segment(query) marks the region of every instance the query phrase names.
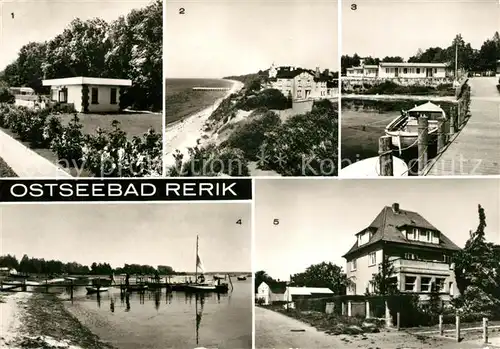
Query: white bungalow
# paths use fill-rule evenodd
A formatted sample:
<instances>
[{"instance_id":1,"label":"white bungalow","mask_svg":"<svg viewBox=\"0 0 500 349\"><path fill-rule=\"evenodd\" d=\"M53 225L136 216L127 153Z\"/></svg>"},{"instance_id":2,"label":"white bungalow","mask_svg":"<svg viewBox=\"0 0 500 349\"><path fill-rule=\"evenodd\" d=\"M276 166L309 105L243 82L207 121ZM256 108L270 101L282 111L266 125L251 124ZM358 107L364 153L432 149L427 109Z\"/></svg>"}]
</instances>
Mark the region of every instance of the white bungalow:
<instances>
[{"instance_id":1,"label":"white bungalow","mask_svg":"<svg viewBox=\"0 0 500 349\"><path fill-rule=\"evenodd\" d=\"M257 289L256 299L259 300L259 299L263 300L263 304L266 305L272 304L273 302L280 301L285 301L286 283L282 282L273 283L272 285L268 285L266 282L262 282Z\"/></svg>"},{"instance_id":2,"label":"white bungalow","mask_svg":"<svg viewBox=\"0 0 500 349\"><path fill-rule=\"evenodd\" d=\"M312 287L294 287L288 286L286 289L284 296L286 301L291 302L294 300L294 297L298 297L302 298L307 297L330 296L334 294L333 291L328 288Z\"/></svg>"},{"instance_id":3,"label":"white bungalow","mask_svg":"<svg viewBox=\"0 0 500 349\"><path fill-rule=\"evenodd\" d=\"M364 58L360 59L360 65L356 67L351 67L346 69L346 73L347 77L356 78L373 78L377 77L378 73L378 66L376 65L365 65L364 62Z\"/></svg>"},{"instance_id":4,"label":"white bungalow","mask_svg":"<svg viewBox=\"0 0 500 349\"><path fill-rule=\"evenodd\" d=\"M132 81L127 79L94 78L92 77L70 77L72 78L51 79L42 81L43 86L51 86L51 100L56 102L72 104L77 112L116 112L120 109L119 104L121 88L133 85ZM85 109L83 98L85 87L88 87L88 105Z\"/></svg>"},{"instance_id":5,"label":"white bungalow","mask_svg":"<svg viewBox=\"0 0 500 349\"><path fill-rule=\"evenodd\" d=\"M378 77L381 78L446 78L446 69L447 65L444 63L404 63L384 62L380 62L378 72Z\"/></svg>"}]
</instances>

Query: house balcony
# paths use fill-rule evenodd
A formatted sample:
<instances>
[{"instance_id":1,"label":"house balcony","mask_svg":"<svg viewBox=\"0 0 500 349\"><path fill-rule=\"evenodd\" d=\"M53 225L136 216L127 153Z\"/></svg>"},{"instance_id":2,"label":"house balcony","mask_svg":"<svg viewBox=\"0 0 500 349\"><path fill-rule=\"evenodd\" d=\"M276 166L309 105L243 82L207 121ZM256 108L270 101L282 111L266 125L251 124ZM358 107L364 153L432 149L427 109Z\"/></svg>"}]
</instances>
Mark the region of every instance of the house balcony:
<instances>
[{"instance_id":1,"label":"house balcony","mask_svg":"<svg viewBox=\"0 0 500 349\"><path fill-rule=\"evenodd\" d=\"M407 259L402 259L400 258L392 260L393 265L396 272L409 273L418 273L446 275L451 273L453 269L451 265L446 262L430 261Z\"/></svg>"}]
</instances>

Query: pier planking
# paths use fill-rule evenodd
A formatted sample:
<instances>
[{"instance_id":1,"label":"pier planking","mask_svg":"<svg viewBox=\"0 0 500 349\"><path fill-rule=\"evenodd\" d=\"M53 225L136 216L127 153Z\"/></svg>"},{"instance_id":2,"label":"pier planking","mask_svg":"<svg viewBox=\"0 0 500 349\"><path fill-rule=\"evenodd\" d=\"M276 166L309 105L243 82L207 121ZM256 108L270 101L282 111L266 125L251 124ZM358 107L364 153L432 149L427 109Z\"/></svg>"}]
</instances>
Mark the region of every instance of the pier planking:
<instances>
[{"instance_id":1,"label":"pier planking","mask_svg":"<svg viewBox=\"0 0 500 349\"><path fill-rule=\"evenodd\" d=\"M436 157L428 167L425 175L434 176L448 175L452 176L465 175L500 175L500 98L494 84L494 79L488 78L472 78L471 83L472 94L470 108L471 116L460 132L452 141L444 152Z\"/></svg>"}]
</instances>

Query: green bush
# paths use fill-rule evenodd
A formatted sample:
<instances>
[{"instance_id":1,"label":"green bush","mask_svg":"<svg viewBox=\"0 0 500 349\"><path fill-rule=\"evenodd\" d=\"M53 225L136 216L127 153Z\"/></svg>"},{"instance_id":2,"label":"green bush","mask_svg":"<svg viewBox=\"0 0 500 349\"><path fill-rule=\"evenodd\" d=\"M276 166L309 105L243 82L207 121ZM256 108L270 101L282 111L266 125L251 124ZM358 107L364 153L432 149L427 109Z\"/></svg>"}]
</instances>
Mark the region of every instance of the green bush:
<instances>
[{"instance_id":1,"label":"green bush","mask_svg":"<svg viewBox=\"0 0 500 349\"><path fill-rule=\"evenodd\" d=\"M281 121L278 115L271 111L265 111L264 114L258 115L263 111L259 110L260 111L255 111L249 116L250 122L240 125L229 137L222 145L240 149L242 150L246 158L253 161L257 160L259 156L259 149L266 138L266 133L280 125Z\"/></svg>"},{"instance_id":2,"label":"green bush","mask_svg":"<svg viewBox=\"0 0 500 349\"><path fill-rule=\"evenodd\" d=\"M279 90L275 89L267 89L262 91L261 91L254 96L246 98L240 101L237 105L238 108L246 111L255 109L260 107L264 107L270 109L282 110L287 109L291 107L288 98L283 95Z\"/></svg>"},{"instance_id":3,"label":"green bush","mask_svg":"<svg viewBox=\"0 0 500 349\"><path fill-rule=\"evenodd\" d=\"M313 106L312 111L305 114L295 115L279 126L267 133L264 141L259 151L264 155L258 165L262 170L272 170L284 176L337 176L338 144L338 113L334 104L329 101L316 101Z\"/></svg>"},{"instance_id":4,"label":"green bush","mask_svg":"<svg viewBox=\"0 0 500 349\"><path fill-rule=\"evenodd\" d=\"M7 86L0 86L0 103L14 103L15 101L15 97L9 90Z\"/></svg>"}]
</instances>

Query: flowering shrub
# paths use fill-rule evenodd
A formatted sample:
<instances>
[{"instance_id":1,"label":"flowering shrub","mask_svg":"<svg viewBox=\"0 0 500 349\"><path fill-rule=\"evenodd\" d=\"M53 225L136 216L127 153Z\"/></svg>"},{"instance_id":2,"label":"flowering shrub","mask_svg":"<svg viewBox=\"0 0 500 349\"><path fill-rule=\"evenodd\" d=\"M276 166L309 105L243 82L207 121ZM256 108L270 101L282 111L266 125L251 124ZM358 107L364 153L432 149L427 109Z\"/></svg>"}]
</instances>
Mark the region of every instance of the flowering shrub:
<instances>
[{"instance_id":1,"label":"flowering shrub","mask_svg":"<svg viewBox=\"0 0 500 349\"><path fill-rule=\"evenodd\" d=\"M18 134L21 140L29 143L34 147L49 148L56 153L60 161L68 166L85 168L96 176L105 177L129 177L162 176L162 135L150 129L141 137L135 136L130 140L121 128L119 121L113 121L110 132L98 128L95 135L85 135L81 132L83 127L76 113L67 126L63 126L59 118L51 113L50 109L33 110L22 107L5 104L0 104L0 127L7 128Z\"/></svg>"}]
</instances>

